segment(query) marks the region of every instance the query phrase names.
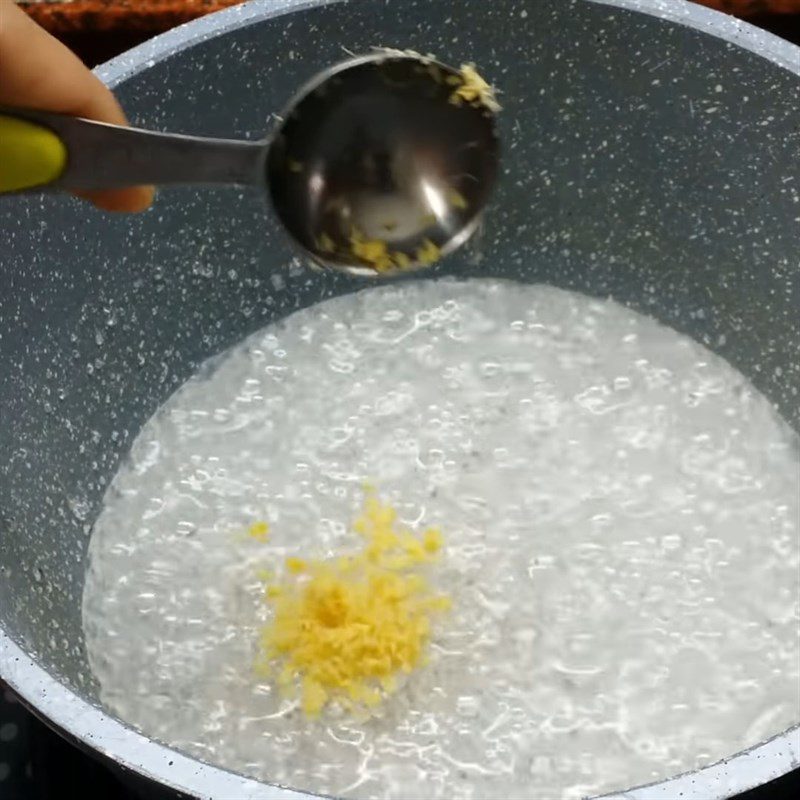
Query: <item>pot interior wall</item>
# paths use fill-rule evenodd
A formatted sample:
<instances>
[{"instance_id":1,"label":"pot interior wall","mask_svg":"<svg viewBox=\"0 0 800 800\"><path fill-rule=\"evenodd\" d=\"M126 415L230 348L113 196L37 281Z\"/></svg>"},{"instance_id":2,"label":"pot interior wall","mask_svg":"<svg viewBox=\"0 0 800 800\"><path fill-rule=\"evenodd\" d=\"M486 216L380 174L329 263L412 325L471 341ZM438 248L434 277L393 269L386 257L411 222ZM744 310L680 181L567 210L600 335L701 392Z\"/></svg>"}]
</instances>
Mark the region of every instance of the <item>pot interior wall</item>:
<instances>
[{"instance_id":1,"label":"pot interior wall","mask_svg":"<svg viewBox=\"0 0 800 800\"><path fill-rule=\"evenodd\" d=\"M343 54L381 44L431 52L448 62L474 61L501 90L504 175L485 230L472 245L433 273L496 276L550 284L614 298L702 341L750 377L795 428L800 427L800 335L798 78L764 59L716 38L651 16L589 3L462 0L458 3L356 1L300 11L211 38L137 72L118 91L135 124L212 135L257 137L302 81ZM364 286L347 278L307 270L292 254L257 192L175 190L162 192L153 211L136 218L111 218L65 198L2 200L5 239L0 256L0 625L65 683L90 698L94 694L82 647L80 605L88 537L104 491L141 424L204 361L268 322L325 297Z\"/></svg>"}]
</instances>

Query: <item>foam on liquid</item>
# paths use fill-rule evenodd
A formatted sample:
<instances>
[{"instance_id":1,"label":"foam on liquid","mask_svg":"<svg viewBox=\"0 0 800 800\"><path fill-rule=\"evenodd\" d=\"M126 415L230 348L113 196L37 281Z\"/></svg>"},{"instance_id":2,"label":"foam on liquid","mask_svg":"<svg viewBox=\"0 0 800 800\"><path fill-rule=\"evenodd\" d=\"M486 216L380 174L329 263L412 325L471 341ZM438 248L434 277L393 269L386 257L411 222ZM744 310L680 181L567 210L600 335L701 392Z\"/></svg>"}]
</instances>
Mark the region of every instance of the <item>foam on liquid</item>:
<instances>
[{"instance_id":1,"label":"foam on liquid","mask_svg":"<svg viewBox=\"0 0 800 800\"><path fill-rule=\"evenodd\" d=\"M484 798L575 797L648 782L716 760L796 724L800 701L798 542L800 450L797 437L741 375L697 343L617 304L547 287L489 280L443 281L384 286L325 302L270 326L215 360L177 392L146 425L110 489L94 531L84 601L84 625L90 658L105 705L149 735L204 759L264 780L347 797ZM441 525L447 544L437 588L451 593L455 607L435 633L431 664L416 673L375 719L360 723L344 717L311 722L252 673L259 628L267 618L256 570L278 566L286 555L340 553L357 544L348 527L361 502L363 481L372 482L408 523ZM264 545L242 535L256 518L270 521L271 539Z\"/></svg>"}]
</instances>

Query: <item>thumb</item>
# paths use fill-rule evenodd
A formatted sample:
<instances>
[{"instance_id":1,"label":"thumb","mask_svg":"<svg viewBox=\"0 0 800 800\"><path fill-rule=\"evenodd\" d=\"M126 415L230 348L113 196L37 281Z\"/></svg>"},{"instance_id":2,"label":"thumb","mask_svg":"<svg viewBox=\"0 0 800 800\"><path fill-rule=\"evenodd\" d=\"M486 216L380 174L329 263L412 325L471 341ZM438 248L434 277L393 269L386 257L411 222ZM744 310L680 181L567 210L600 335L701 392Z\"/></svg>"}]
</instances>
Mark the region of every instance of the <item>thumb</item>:
<instances>
[{"instance_id":1,"label":"thumb","mask_svg":"<svg viewBox=\"0 0 800 800\"><path fill-rule=\"evenodd\" d=\"M0 0L0 104L57 112L120 125L127 125L127 120L120 106L108 88L67 48L35 23L10 0ZM80 196L109 211L142 211L152 203L154 192L153 187L133 187L122 189L80 192Z\"/></svg>"}]
</instances>

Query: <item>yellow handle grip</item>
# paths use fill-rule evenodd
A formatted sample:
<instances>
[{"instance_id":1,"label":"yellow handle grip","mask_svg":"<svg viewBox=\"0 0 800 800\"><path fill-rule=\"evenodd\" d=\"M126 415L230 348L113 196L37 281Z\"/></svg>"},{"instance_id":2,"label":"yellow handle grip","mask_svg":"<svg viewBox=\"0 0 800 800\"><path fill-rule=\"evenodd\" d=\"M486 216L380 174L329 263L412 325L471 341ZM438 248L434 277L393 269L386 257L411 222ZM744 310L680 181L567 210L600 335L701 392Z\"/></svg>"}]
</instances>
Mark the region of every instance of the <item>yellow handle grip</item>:
<instances>
[{"instance_id":1,"label":"yellow handle grip","mask_svg":"<svg viewBox=\"0 0 800 800\"><path fill-rule=\"evenodd\" d=\"M59 178L64 171L67 161L67 148L58 136L49 129L28 121L0 114L0 193L18 191L48 184Z\"/></svg>"}]
</instances>

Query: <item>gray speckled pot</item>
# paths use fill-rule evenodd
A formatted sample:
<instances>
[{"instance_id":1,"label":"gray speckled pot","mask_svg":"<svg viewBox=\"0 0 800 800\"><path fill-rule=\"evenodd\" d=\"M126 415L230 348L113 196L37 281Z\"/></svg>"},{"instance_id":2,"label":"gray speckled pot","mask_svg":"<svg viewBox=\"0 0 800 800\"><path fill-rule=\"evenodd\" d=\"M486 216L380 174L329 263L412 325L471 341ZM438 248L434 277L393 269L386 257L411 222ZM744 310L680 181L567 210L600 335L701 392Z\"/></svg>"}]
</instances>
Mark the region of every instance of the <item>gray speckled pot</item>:
<instances>
[{"instance_id":1,"label":"gray speckled pot","mask_svg":"<svg viewBox=\"0 0 800 800\"><path fill-rule=\"evenodd\" d=\"M102 67L99 75L116 88L136 124L215 135L257 136L298 85L343 53L376 44L412 47L456 63L473 58L503 91L504 176L483 238L436 271L513 276L615 297L706 343L753 379L795 428L800 427L800 50L734 20L676 0L492 0L359 0L325 3L308 0L258 0L169 32ZM98 708L82 647L80 605L87 535L107 482L143 421L204 359L297 307L362 285L347 277L304 272L255 193L177 191L162 194L154 210L138 218L108 218L66 198L1 200L3 235L0 270L0 673L34 709L73 738L143 776L206 798L290 798L301 794L257 783L200 763L144 738ZM658 785L624 792L626 798L719 798L787 772L800 758L798 727L729 760Z\"/></svg>"}]
</instances>

